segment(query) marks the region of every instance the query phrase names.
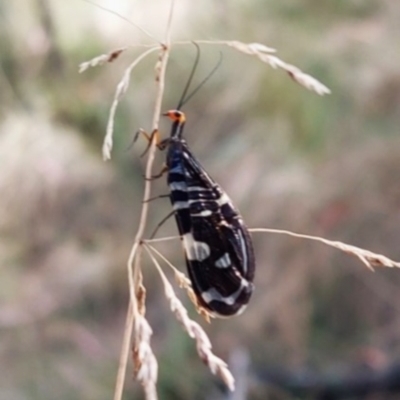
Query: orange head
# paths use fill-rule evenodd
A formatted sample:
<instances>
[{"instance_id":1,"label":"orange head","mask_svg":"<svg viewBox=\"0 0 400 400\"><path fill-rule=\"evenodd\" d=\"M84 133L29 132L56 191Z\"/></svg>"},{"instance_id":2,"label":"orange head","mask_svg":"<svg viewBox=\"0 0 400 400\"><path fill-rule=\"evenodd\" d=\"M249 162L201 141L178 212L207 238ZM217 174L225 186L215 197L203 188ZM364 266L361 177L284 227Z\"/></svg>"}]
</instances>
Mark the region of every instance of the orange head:
<instances>
[{"instance_id":1,"label":"orange head","mask_svg":"<svg viewBox=\"0 0 400 400\"><path fill-rule=\"evenodd\" d=\"M163 115L169 117L172 121L177 122L178 122L179 125L183 125L185 123L186 119L185 115L182 111L176 110L170 110L164 113L163 114Z\"/></svg>"}]
</instances>

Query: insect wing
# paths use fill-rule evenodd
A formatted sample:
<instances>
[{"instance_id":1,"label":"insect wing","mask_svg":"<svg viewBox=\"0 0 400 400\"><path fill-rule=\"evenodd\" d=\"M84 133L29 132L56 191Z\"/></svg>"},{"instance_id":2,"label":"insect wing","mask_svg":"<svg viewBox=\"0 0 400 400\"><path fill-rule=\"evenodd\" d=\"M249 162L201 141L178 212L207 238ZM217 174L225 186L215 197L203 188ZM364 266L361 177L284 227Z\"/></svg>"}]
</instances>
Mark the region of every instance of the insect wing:
<instances>
[{"instance_id":1,"label":"insect wing","mask_svg":"<svg viewBox=\"0 0 400 400\"><path fill-rule=\"evenodd\" d=\"M200 222L199 218L193 218L192 223L192 237L187 245L192 248L192 253L187 258L189 274L193 284L193 288L202 304L207 308L217 315L226 316L234 315L243 311L249 300L253 290L253 285L250 280L243 276L241 272L241 262L236 251L234 244L237 238L232 228L224 229L216 229L214 222L209 223L208 218L204 218Z\"/></svg>"},{"instance_id":2,"label":"insect wing","mask_svg":"<svg viewBox=\"0 0 400 400\"><path fill-rule=\"evenodd\" d=\"M193 288L201 304L215 314L222 316L229 316L242 312L247 304L253 291L254 265L254 256L250 236L240 216L231 203L228 197L202 167L190 152L188 148L184 147L183 156L190 216L190 232L183 238L189 274L193 284Z\"/></svg>"}]
</instances>

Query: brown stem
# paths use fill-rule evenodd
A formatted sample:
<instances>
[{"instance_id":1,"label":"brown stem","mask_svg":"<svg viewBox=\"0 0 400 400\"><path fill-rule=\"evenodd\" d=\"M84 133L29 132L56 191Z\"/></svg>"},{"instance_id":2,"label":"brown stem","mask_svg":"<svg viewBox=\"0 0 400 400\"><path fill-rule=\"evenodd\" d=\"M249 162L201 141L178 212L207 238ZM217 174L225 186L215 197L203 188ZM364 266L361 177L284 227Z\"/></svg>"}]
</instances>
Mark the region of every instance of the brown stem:
<instances>
[{"instance_id":1,"label":"brown stem","mask_svg":"<svg viewBox=\"0 0 400 400\"><path fill-rule=\"evenodd\" d=\"M148 200L151 193L151 180L147 179L152 176L152 171L156 150L156 135L154 135L151 144L148 156L146 168L146 177L142 207L139 224L134 243L132 247L128 261L128 273L130 293L130 299L126 322L126 326L124 334L123 343L118 371L114 396L114 400L121 400L126 373L126 369L134 320L138 313L138 306L135 295L137 282L135 282L135 277L141 275L134 271L140 268L140 255L142 248L141 243L145 229L148 214L149 204ZM157 90L153 116L152 125L152 131L158 131L160 115L165 83L165 75L170 49L172 21L175 0L171 0L170 10L167 25L164 45L162 47L159 60L159 68L156 79Z\"/></svg>"}]
</instances>

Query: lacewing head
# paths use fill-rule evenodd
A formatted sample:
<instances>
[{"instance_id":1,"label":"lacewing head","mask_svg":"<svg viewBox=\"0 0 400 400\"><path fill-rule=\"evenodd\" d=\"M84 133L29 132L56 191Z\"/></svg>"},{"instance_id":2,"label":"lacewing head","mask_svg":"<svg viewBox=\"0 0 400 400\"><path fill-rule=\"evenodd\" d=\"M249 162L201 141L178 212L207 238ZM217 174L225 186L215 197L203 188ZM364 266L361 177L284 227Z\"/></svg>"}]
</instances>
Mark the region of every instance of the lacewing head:
<instances>
[{"instance_id":1,"label":"lacewing head","mask_svg":"<svg viewBox=\"0 0 400 400\"><path fill-rule=\"evenodd\" d=\"M181 111L177 110L170 110L164 113L163 112L163 116L167 116L169 118L174 122L178 122L180 124L184 124L186 120L185 114Z\"/></svg>"}]
</instances>

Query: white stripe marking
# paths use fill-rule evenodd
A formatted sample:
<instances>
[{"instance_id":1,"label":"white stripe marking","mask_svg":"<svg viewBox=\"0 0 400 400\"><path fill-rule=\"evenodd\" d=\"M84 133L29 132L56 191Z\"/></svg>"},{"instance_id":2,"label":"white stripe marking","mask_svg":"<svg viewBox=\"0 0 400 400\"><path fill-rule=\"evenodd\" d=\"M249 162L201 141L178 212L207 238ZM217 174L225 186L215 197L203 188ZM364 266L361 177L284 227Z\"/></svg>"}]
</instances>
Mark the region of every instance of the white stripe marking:
<instances>
[{"instance_id":1,"label":"white stripe marking","mask_svg":"<svg viewBox=\"0 0 400 400\"><path fill-rule=\"evenodd\" d=\"M176 210L185 209L189 208L189 203L186 201L175 201L173 204L173 209Z\"/></svg>"},{"instance_id":2,"label":"white stripe marking","mask_svg":"<svg viewBox=\"0 0 400 400\"><path fill-rule=\"evenodd\" d=\"M225 253L224 255L215 262L215 266L219 268L227 268L231 266L231 261L230 257L228 253Z\"/></svg>"},{"instance_id":3,"label":"white stripe marking","mask_svg":"<svg viewBox=\"0 0 400 400\"><path fill-rule=\"evenodd\" d=\"M242 252L243 260L243 270L244 274L246 274L248 269L248 261L247 256L246 245L245 240L241 231L242 230L238 230L239 240Z\"/></svg>"},{"instance_id":4,"label":"white stripe marking","mask_svg":"<svg viewBox=\"0 0 400 400\"><path fill-rule=\"evenodd\" d=\"M186 182L178 181L174 181L176 182L171 182L169 185L169 187L171 191L175 190L182 191L186 192L188 188Z\"/></svg>"},{"instance_id":5,"label":"white stripe marking","mask_svg":"<svg viewBox=\"0 0 400 400\"><path fill-rule=\"evenodd\" d=\"M199 202L200 202L201 205L203 200L201 199L191 199L193 200L188 200L188 204L193 204Z\"/></svg>"},{"instance_id":6,"label":"white stripe marking","mask_svg":"<svg viewBox=\"0 0 400 400\"><path fill-rule=\"evenodd\" d=\"M190 213L191 217L205 217L210 216L212 215L212 211L210 210L204 210L199 213Z\"/></svg>"},{"instance_id":7,"label":"white stripe marking","mask_svg":"<svg viewBox=\"0 0 400 400\"><path fill-rule=\"evenodd\" d=\"M186 233L183 237L183 243L186 254L189 260L203 261L210 256L210 247L206 243L194 240L192 233Z\"/></svg>"},{"instance_id":8,"label":"white stripe marking","mask_svg":"<svg viewBox=\"0 0 400 400\"><path fill-rule=\"evenodd\" d=\"M216 200L217 204L220 206L222 206L226 204L231 204L231 200L230 199L226 193L223 193L220 198Z\"/></svg>"},{"instance_id":9,"label":"white stripe marking","mask_svg":"<svg viewBox=\"0 0 400 400\"><path fill-rule=\"evenodd\" d=\"M228 305L232 305L234 304L244 288L248 287L249 283L246 280L242 279L241 284L238 290L231 295L225 297L220 294L215 288L212 288L205 292L201 293L201 296L206 303L209 304L213 301L218 301L224 303Z\"/></svg>"},{"instance_id":10,"label":"white stripe marking","mask_svg":"<svg viewBox=\"0 0 400 400\"><path fill-rule=\"evenodd\" d=\"M196 186L189 186L188 189L188 191L210 191L213 189L211 188L207 188Z\"/></svg>"},{"instance_id":11,"label":"white stripe marking","mask_svg":"<svg viewBox=\"0 0 400 400\"><path fill-rule=\"evenodd\" d=\"M183 176L184 171L182 165L178 164L173 167L174 168L169 169L169 173L173 173L182 174Z\"/></svg>"},{"instance_id":12,"label":"white stripe marking","mask_svg":"<svg viewBox=\"0 0 400 400\"><path fill-rule=\"evenodd\" d=\"M209 199L200 198L196 199L192 199L188 200L188 203L191 205L197 203L204 207L206 204L207 203L217 203L218 206L218 204L217 200L213 199Z\"/></svg>"}]
</instances>

